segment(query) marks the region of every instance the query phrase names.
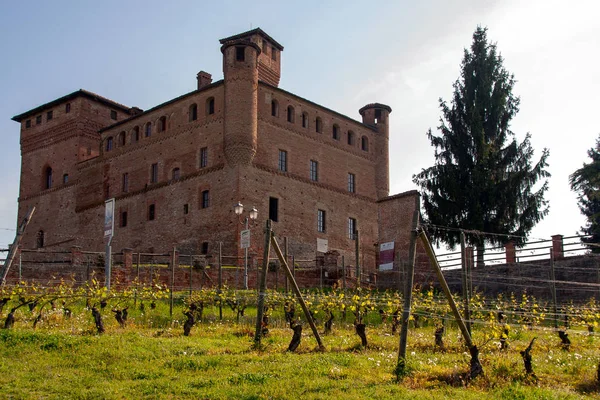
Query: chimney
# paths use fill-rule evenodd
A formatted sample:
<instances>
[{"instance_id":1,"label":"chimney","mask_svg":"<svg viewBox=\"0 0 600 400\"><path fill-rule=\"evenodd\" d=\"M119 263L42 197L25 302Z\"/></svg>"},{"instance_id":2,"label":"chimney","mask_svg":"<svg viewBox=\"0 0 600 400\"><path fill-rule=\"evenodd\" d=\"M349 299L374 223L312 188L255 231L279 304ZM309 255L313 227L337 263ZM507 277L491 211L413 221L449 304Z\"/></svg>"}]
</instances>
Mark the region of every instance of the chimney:
<instances>
[{"instance_id":1,"label":"chimney","mask_svg":"<svg viewBox=\"0 0 600 400\"><path fill-rule=\"evenodd\" d=\"M211 84L212 82L212 75L204 71L200 71L197 75L197 85L198 89L200 89Z\"/></svg>"}]
</instances>

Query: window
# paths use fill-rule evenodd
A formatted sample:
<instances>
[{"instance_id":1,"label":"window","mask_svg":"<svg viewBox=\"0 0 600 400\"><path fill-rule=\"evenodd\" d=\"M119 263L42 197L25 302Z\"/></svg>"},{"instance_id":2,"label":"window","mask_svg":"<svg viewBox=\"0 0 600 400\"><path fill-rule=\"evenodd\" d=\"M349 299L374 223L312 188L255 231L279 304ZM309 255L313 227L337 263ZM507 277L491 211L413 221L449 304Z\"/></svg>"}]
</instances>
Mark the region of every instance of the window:
<instances>
[{"instance_id":1,"label":"window","mask_svg":"<svg viewBox=\"0 0 600 400\"><path fill-rule=\"evenodd\" d=\"M133 128L132 137L132 143L138 142L140 137L139 127L137 126Z\"/></svg>"},{"instance_id":2,"label":"window","mask_svg":"<svg viewBox=\"0 0 600 400\"><path fill-rule=\"evenodd\" d=\"M46 189L50 189L52 186L52 169L51 167L47 167L45 171L45 175L44 188Z\"/></svg>"},{"instance_id":3,"label":"window","mask_svg":"<svg viewBox=\"0 0 600 400\"><path fill-rule=\"evenodd\" d=\"M42 248L44 247L44 243L45 235L43 230L39 230L36 236L36 248Z\"/></svg>"},{"instance_id":4,"label":"window","mask_svg":"<svg viewBox=\"0 0 600 400\"><path fill-rule=\"evenodd\" d=\"M206 102L206 113L207 115L211 115L215 113L215 101L214 97L210 97Z\"/></svg>"},{"instance_id":5,"label":"window","mask_svg":"<svg viewBox=\"0 0 600 400\"><path fill-rule=\"evenodd\" d=\"M152 126L151 122L148 122L145 126L145 137L151 137L152 130Z\"/></svg>"},{"instance_id":6,"label":"window","mask_svg":"<svg viewBox=\"0 0 600 400\"><path fill-rule=\"evenodd\" d=\"M153 163L151 167L151 183L157 183L158 181L158 165L157 163Z\"/></svg>"},{"instance_id":7,"label":"window","mask_svg":"<svg viewBox=\"0 0 600 400\"><path fill-rule=\"evenodd\" d=\"M278 103L276 100L272 100L271 103L271 112L272 116L277 117L278 115Z\"/></svg>"},{"instance_id":8,"label":"window","mask_svg":"<svg viewBox=\"0 0 600 400\"><path fill-rule=\"evenodd\" d=\"M121 211L120 226L122 227L126 227L128 222L127 219L128 215L127 211L123 211L122 213Z\"/></svg>"},{"instance_id":9,"label":"window","mask_svg":"<svg viewBox=\"0 0 600 400\"><path fill-rule=\"evenodd\" d=\"M119 146L124 146L126 143L126 135L125 131L123 131L119 133L118 140Z\"/></svg>"},{"instance_id":10,"label":"window","mask_svg":"<svg viewBox=\"0 0 600 400\"><path fill-rule=\"evenodd\" d=\"M180 179L180 168L174 168L172 171L172 180L176 180Z\"/></svg>"},{"instance_id":11,"label":"window","mask_svg":"<svg viewBox=\"0 0 600 400\"><path fill-rule=\"evenodd\" d=\"M322 121L320 117L317 117L315 123L315 129L317 133L322 133Z\"/></svg>"},{"instance_id":12,"label":"window","mask_svg":"<svg viewBox=\"0 0 600 400\"><path fill-rule=\"evenodd\" d=\"M65 113L70 113L71 109L71 105L70 103L66 103L65 106Z\"/></svg>"},{"instance_id":13,"label":"window","mask_svg":"<svg viewBox=\"0 0 600 400\"><path fill-rule=\"evenodd\" d=\"M308 115L305 111L303 114L302 112L302 128L308 128Z\"/></svg>"},{"instance_id":14,"label":"window","mask_svg":"<svg viewBox=\"0 0 600 400\"><path fill-rule=\"evenodd\" d=\"M201 250L201 254L205 255L208 254L208 250L209 244L208 242L203 242L202 245Z\"/></svg>"},{"instance_id":15,"label":"window","mask_svg":"<svg viewBox=\"0 0 600 400\"><path fill-rule=\"evenodd\" d=\"M274 222L278 222L278 198L270 197L269 200L269 219L273 221Z\"/></svg>"},{"instance_id":16,"label":"window","mask_svg":"<svg viewBox=\"0 0 600 400\"><path fill-rule=\"evenodd\" d=\"M369 150L368 137L364 136L361 139L361 147L363 151L367 151Z\"/></svg>"},{"instance_id":17,"label":"window","mask_svg":"<svg viewBox=\"0 0 600 400\"><path fill-rule=\"evenodd\" d=\"M128 173L124 173L122 176L122 192L124 192L125 193L129 191L129 186Z\"/></svg>"},{"instance_id":18,"label":"window","mask_svg":"<svg viewBox=\"0 0 600 400\"><path fill-rule=\"evenodd\" d=\"M271 57L272 55L272 60L277 60L277 49L274 47L271 48L272 52Z\"/></svg>"},{"instance_id":19,"label":"window","mask_svg":"<svg viewBox=\"0 0 600 400\"><path fill-rule=\"evenodd\" d=\"M110 184L106 183L104 186L104 197L105 199L109 199L111 197L110 194Z\"/></svg>"},{"instance_id":20,"label":"window","mask_svg":"<svg viewBox=\"0 0 600 400\"><path fill-rule=\"evenodd\" d=\"M25 126L26 128L30 128L31 126L31 120L29 119L27 120L26 121Z\"/></svg>"},{"instance_id":21,"label":"window","mask_svg":"<svg viewBox=\"0 0 600 400\"><path fill-rule=\"evenodd\" d=\"M63 174L63 184L67 184L68 183L69 175L67 174Z\"/></svg>"},{"instance_id":22,"label":"window","mask_svg":"<svg viewBox=\"0 0 600 400\"><path fill-rule=\"evenodd\" d=\"M318 181L318 162L314 160L310 160L310 180L315 182Z\"/></svg>"},{"instance_id":23,"label":"window","mask_svg":"<svg viewBox=\"0 0 600 400\"><path fill-rule=\"evenodd\" d=\"M36 125L41 124L42 120L42 116L40 115L36 117Z\"/></svg>"},{"instance_id":24,"label":"window","mask_svg":"<svg viewBox=\"0 0 600 400\"><path fill-rule=\"evenodd\" d=\"M184 204L183 208L183 212L186 216L189 212L189 206L188 204Z\"/></svg>"},{"instance_id":25,"label":"window","mask_svg":"<svg viewBox=\"0 0 600 400\"><path fill-rule=\"evenodd\" d=\"M200 149L200 168L204 168L207 167L208 163L208 148L206 147L204 147Z\"/></svg>"},{"instance_id":26,"label":"window","mask_svg":"<svg viewBox=\"0 0 600 400\"><path fill-rule=\"evenodd\" d=\"M354 240L356 237L357 226L356 219L352 218L349 218L348 221L348 238Z\"/></svg>"},{"instance_id":27,"label":"window","mask_svg":"<svg viewBox=\"0 0 600 400\"><path fill-rule=\"evenodd\" d=\"M202 197L201 204L201 208L208 208L210 204L209 191L207 190L203 190L201 196Z\"/></svg>"},{"instance_id":28,"label":"window","mask_svg":"<svg viewBox=\"0 0 600 400\"><path fill-rule=\"evenodd\" d=\"M236 60L239 61L245 61L245 48L243 47L236 47Z\"/></svg>"},{"instance_id":29,"label":"window","mask_svg":"<svg viewBox=\"0 0 600 400\"><path fill-rule=\"evenodd\" d=\"M383 122L382 114L380 109L376 109L375 112L375 123L377 124L379 122Z\"/></svg>"},{"instance_id":30,"label":"window","mask_svg":"<svg viewBox=\"0 0 600 400\"><path fill-rule=\"evenodd\" d=\"M155 204L150 204L148 207L148 220L154 220L155 218Z\"/></svg>"},{"instance_id":31,"label":"window","mask_svg":"<svg viewBox=\"0 0 600 400\"><path fill-rule=\"evenodd\" d=\"M51 110L52 111L48 111L47 114L47 121L49 121L53 119L53 111Z\"/></svg>"},{"instance_id":32,"label":"window","mask_svg":"<svg viewBox=\"0 0 600 400\"><path fill-rule=\"evenodd\" d=\"M355 174L351 173L348 173L348 191L352 193L355 193Z\"/></svg>"},{"instance_id":33,"label":"window","mask_svg":"<svg viewBox=\"0 0 600 400\"><path fill-rule=\"evenodd\" d=\"M319 209L317 215L317 230L322 233L326 232L326 211L322 210Z\"/></svg>"},{"instance_id":34,"label":"window","mask_svg":"<svg viewBox=\"0 0 600 400\"><path fill-rule=\"evenodd\" d=\"M117 120L117 112L115 110L111 110L110 113L110 118L113 120Z\"/></svg>"},{"instance_id":35,"label":"window","mask_svg":"<svg viewBox=\"0 0 600 400\"><path fill-rule=\"evenodd\" d=\"M283 172L287 172L287 151L283 150L279 150L278 169Z\"/></svg>"},{"instance_id":36,"label":"window","mask_svg":"<svg viewBox=\"0 0 600 400\"><path fill-rule=\"evenodd\" d=\"M165 116L161 116L158 122L158 126L157 130L158 132L162 132L166 130L167 125L166 118Z\"/></svg>"},{"instance_id":37,"label":"window","mask_svg":"<svg viewBox=\"0 0 600 400\"><path fill-rule=\"evenodd\" d=\"M339 140L340 138L340 132L339 134L340 129L338 125L334 123L332 131L332 135L334 140Z\"/></svg>"},{"instance_id":38,"label":"window","mask_svg":"<svg viewBox=\"0 0 600 400\"><path fill-rule=\"evenodd\" d=\"M292 106L288 106L287 109L287 121L291 123L293 123L295 122L295 118L294 109Z\"/></svg>"},{"instance_id":39,"label":"window","mask_svg":"<svg viewBox=\"0 0 600 400\"><path fill-rule=\"evenodd\" d=\"M347 139L348 145L352 145L352 147L355 143L355 135L353 131L348 131L347 135Z\"/></svg>"},{"instance_id":40,"label":"window","mask_svg":"<svg viewBox=\"0 0 600 400\"><path fill-rule=\"evenodd\" d=\"M268 44L264 39L262 42L262 51L265 55L267 54Z\"/></svg>"},{"instance_id":41,"label":"window","mask_svg":"<svg viewBox=\"0 0 600 400\"><path fill-rule=\"evenodd\" d=\"M113 137L111 136L106 139L106 151L111 151L113 148Z\"/></svg>"},{"instance_id":42,"label":"window","mask_svg":"<svg viewBox=\"0 0 600 400\"><path fill-rule=\"evenodd\" d=\"M198 108L196 104L192 104L189 108L189 122L191 122L197 120L197 108Z\"/></svg>"}]
</instances>

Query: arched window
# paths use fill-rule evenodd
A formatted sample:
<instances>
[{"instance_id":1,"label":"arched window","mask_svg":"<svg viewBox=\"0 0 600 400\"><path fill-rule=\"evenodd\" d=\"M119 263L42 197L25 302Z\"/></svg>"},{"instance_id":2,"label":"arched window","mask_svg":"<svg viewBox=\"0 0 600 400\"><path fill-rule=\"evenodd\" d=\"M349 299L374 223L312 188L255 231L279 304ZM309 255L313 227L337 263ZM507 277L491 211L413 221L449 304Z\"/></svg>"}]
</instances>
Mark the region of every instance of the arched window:
<instances>
[{"instance_id":1,"label":"arched window","mask_svg":"<svg viewBox=\"0 0 600 400\"><path fill-rule=\"evenodd\" d=\"M149 122L145 125L145 137L151 137L152 129L152 124L153 123Z\"/></svg>"},{"instance_id":2,"label":"arched window","mask_svg":"<svg viewBox=\"0 0 600 400\"><path fill-rule=\"evenodd\" d=\"M44 237L45 235L43 230L39 230L36 236L36 248L43 248L44 246Z\"/></svg>"},{"instance_id":3,"label":"arched window","mask_svg":"<svg viewBox=\"0 0 600 400\"><path fill-rule=\"evenodd\" d=\"M106 139L106 144L105 149L107 152L112 150L113 148L113 137L111 136Z\"/></svg>"},{"instance_id":4,"label":"arched window","mask_svg":"<svg viewBox=\"0 0 600 400\"><path fill-rule=\"evenodd\" d=\"M131 136L131 142L134 143L139 141L140 137L140 130L138 126L135 126L133 129Z\"/></svg>"},{"instance_id":5,"label":"arched window","mask_svg":"<svg viewBox=\"0 0 600 400\"><path fill-rule=\"evenodd\" d=\"M334 123L332 131L332 136L334 140L339 140L340 138L340 129L338 125Z\"/></svg>"},{"instance_id":6,"label":"arched window","mask_svg":"<svg viewBox=\"0 0 600 400\"><path fill-rule=\"evenodd\" d=\"M158 122L158 132L162 132L166 130L167 124L166 118L165 116L161 116Z\"/></svg>"},{"instance_id":7,"label":"arched window","mask_svg":"<svg viewBox=\"0 0 600 400\"><path fill-rule=\"evenodd\" d=\"M316 132L321 133L322 133L322 121L320 117L317 117L315 122L315 126Z\"/></svg>"},{"instance_id":8,"label":"arched window","mask_svg":"<svg viewBox=\"0 0 600 400\"><path fill-rule=\"evenodd\" d=\"M290 106L288 106L287 109L287 121L291 123L294 123L295 121L295 116L294 107Z\"/></svg>"},{"instance_id":9,"label":"arched window","mask_svg":"<svg viewBox=\"0 0 600 400\"><path fill-rule=\"evenodd\" d=\"M308 113L304 112L302 114L302 127L304 128L308 128Z\"/></svg>"},{"instance_id":10,"label":"arched window","mask_svg":"<svg viewBox=\"0 0 600 400\"><path fill-rule=\"evenodd\" d=\"M368 137L364 136L362 136L361 141L361 149L364 151L368 151L369 149Z\"/></svg>"},{"instance_id":11,"label":"arched window","mask_svg":"<svg viewBox=\"0 0 600 400\"><path fill-rule=\"evenodd\" d=\"M207 115L211 115L215 113L215 101L214 97L211 97L207 99L206 104L206 113Z\"/></svg>"},{"instance_id":12,"label":"arched window","mask_svg":"<svg viewBox=\"0 0 600 400\"><path fill-rule=\"evenodd\" d=\"M191 122L197 120L197 106L196 104L192 104L189 108L189 122Z\"/></svg>"},{"instance_id":13,"label":"arched window","mask_svg":"<svg viewBox=\"0 0 600 400\"><path fill-rule=\"evenodd\" d=\"M178 180L180 177L180 168L174 168L172 171L172 180Z\"/></svg>"},{"instance_id":14,"label":"arched window","mask_svg":"<svg viewBox=\"0 0 600 400\"><path fill-rule=\"evenodd\" d=\"M123 132L120 132L118 138L119 146L124 146L126 143L126 135L125 131L121 131Z\"/></svg>"},{"instance_id":15,"label":"arched window","mask_svg":"<svg viewBox=\"0 0 600 400\"><path fill-rule=\"evenodd\" d=\"M52 168L48 166L45 171L45 173L44 178L45 176L44 184L44 188L46 189L50 189L52 186Z\"/></svg>"},{"instance_id":16,"label":"arched window","mask_svg":"<svg viewBox=\"0 0 600 400\"><path fill-rule=\"evenodd\" d=\"M276 100L272 100L271 103L271 112L272 116L278 117L278 103Z\"/></svg>"},{"instance_id":17,"label":"arched window","mask_svg":"<svg viewBox=\"0 0 600 400\"><path fill-rule=\"evenodd\" d=\"M348 145L352 145L352 147L355 143L355 136L353 131L348 131L347 135L347 139Z\"/></svg>"}]
</instances>

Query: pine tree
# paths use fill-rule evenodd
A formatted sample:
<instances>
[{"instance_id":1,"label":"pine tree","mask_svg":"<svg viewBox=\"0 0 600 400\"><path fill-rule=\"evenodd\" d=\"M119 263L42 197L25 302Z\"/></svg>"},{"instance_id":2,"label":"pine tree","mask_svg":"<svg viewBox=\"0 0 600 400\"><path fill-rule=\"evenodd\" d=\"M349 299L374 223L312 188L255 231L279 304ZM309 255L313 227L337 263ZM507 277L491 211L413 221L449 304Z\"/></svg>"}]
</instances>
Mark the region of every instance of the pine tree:
<instances>
[{"instance_id":1,"label":"pine tree","mask_svg":"<svg viewBox=\"0 0 600 400\"><path fill-rule=\"evenodd\" d=\"M487 28L477 27L470 50L465 49L461 69L461 76L456 80L451 105L439 98L442 115L438 129L441 135L435 136L430 129L427 134L435 151L435 164L413 176L413 181L421 188L426 223L450 228L432 230L431 234L436 243L443 242L452 247L459 243L460 237L459 229L470 230L466 235L468 244L477 246L479 262L483 261L484 243L502 244L508 240L506 234L514 235L515 242L521 243L530 231L548 212L547 202L543 197L549 185L545 179L539 188L534 188L540 180L550 176L546 170L549 153L545 148L536 164L532 163L533 151L528 133L520 145L510 129L510 122L519 110L520 99L511 93L516 80L503 66L503 58L497 53L496 45L487 42ZM484 236L473 231L498 234Z\"/></svg>"},{"instance_id":2,"label":"pine tree","mask_svg":"<svg viewBox=\"0 0 600 400\"><path fill-rule=\"evenodd\" d=\"M592 160L591 164L585 163L570 176L570 184L573 191L578 192L578 204L581 211L587 218L587 225L581 228L581 232L585 235L592 235L582 239L583 242L588 243L600 244L600 136L596 141L596 147L588 150L588 155ZM600 246L590 246L593 253L600 253Z\"/></svg>"}]
</instances>

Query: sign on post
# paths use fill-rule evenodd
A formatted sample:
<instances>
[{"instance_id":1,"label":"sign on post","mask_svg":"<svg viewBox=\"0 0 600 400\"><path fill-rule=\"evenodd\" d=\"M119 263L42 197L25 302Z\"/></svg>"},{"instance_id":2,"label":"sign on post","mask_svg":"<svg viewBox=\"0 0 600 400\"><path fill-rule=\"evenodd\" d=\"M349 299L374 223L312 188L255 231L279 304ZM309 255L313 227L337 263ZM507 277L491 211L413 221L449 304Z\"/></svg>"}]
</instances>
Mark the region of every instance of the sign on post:
<instances>
[{"instance_id":1,"label":"sign on post","mask_svg":"<svg viewBox=\"0 0 600 400\"><path fill-rule=\"evenodd\" d=\"M328 240L326 239L317 238L317 252L327 253L326 252L328 251Z\"/></svg>"},{"instance_id":2,"label":"sign on post","mask_svg":"<svg viewBox=\"0 0 600 400\"><path fill-rule=\"evenodd\" d=\"M105 210L104 233L104 238L110 241L114 233L114 220L115 198L110 199L105 201Z\"/></svg>"},{"instance_id":3,"label":"sign on post","mask_svg":"<svg viewBox=\"0 0 600 400\"><path fill-rule=\"evenodd\" d=\"M245 249L251 248L250 247L250 230L248 229L244 230L242 230L240 234L240 248Z\"/></svg>"},{"instance_id":4,"label":"sign on post","mask_svg":"<svg viewBox=\"0 0 600 400\"><path fill-rule=\"evenodd\" d=\"M388 242L380 244L379 255L379 271L393 270L394 254L394 242Z\"/></svg>"}]
</instances>

